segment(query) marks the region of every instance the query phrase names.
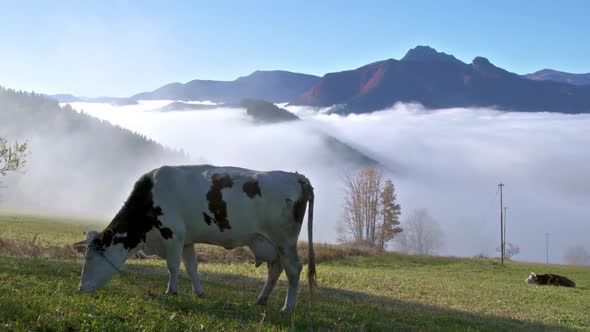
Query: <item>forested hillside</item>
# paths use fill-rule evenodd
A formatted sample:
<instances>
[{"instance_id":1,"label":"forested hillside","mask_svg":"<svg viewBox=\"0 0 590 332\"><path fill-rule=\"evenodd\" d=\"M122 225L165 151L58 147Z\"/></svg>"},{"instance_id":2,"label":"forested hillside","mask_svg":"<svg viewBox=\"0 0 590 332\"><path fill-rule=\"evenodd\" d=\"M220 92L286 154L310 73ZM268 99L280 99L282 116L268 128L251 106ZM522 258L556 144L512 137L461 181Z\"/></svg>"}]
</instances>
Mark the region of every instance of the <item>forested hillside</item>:
<instances>
[{"instance_id":1,"label":"forested hillside","mask_svg":"<svg viewBox=\"0 0 590 332\"><path fill-rule=\"evenodd\" d=\"M100 213L112 210L125 195L129 184L139 175L164 163L183 163L188 161L188 157L183 152L169 149L141 135L73 110L68 104L61 108L57 101L38 94L0 88L0 136L5 136L12 141L27 141L29 146L27 166L23 172L15 174L3 180L4 188L0 189L0 209L25 208L29 206L47 210L67 212L74 209L78 212L88 211Z\"/></svg>"}]
</instances>

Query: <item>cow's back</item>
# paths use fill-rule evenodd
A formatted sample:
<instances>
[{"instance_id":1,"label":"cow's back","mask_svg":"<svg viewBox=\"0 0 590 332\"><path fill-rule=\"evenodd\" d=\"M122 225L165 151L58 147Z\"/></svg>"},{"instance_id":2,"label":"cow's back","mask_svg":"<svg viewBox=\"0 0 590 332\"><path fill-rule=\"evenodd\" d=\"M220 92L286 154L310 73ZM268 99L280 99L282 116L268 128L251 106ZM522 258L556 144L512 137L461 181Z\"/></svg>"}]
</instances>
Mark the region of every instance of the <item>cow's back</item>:
<instances>
[{"instance_id":1,"label":"cow's back","mask_svg":"<svg viewBox=\"0 0 590 332\"><path fill-rule=\"evenodd\" d=\"M294 210L302 194L302 181L308 181L302 175L280 171L263 172L234 167L217 167L208 165L196 166L165 166L155 170L150 173L154 183L153 191L155 204L161 207L163 215L162 220L165 226L184 233L186 243L207 243L221 245L228 248L247 245L256 238L261 236L274 242L296 241L301 227L301 221L295 218Z\"/></svg>"},{"instance_id":2,"label":"cow's back","mask_svg":"<svg viewBox=\"0 0 590 332\"><path fill-rule=\"evenodd\" d=\"M559 286L570 287L576 287L575 282L574 282L568 278L563 276L554 274L550 274L552 280L552 284Z\"/></svg>"}]
</instances>

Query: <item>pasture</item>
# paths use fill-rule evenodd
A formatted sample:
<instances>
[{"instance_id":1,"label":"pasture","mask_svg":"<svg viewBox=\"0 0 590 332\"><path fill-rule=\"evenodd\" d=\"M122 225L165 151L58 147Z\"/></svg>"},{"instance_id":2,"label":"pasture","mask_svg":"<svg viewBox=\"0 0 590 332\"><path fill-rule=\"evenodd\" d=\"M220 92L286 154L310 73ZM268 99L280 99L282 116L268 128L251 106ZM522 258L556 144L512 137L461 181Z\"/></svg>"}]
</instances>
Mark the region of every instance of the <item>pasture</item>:
<instances>
[{"instance_id":1,"label":"pasture","mask_svg":"<svg viewBox=\"0 0 590 332\"><path fill-rule=\"evenodd\" d=\"M198 266L206 296L200 299L190 293L190 279L182 274L178 296L164 296L168 273L163 260L153 259L132 259L124 265L123 272L95 294L84 294L77 291L82 258L42 257L38 255L0 250L0 330L33 330L48 331L77 330L106 331L255 330L283 331L288 330L365 330L370 331L403 330L481 331L546 330L590 330L590 267L583 267L509 262L502 268L497 259L407 256L399 254L378 254L361 251L346 251L342 254L329 254L338 251L334 246L317 245L316 249L321 262L318 266L318 289L315 300L311 304L306 285L301 288L297 311L290 316L279 313L286 292L285 275L272 293L267 308L251 305L263 284L266 273L265 266L256 269L249 260L243 250L227 252L223 249L203 246L196 248L207 260ZM53 219L21 216L0 216L0 238L23 243L35 241L35 246L63 246L82 238L82 231L89 228L72 221L65 223ZM575 289L528 285L523 282L531 271L567 275L579 286ZM147 296L148 289L158 296ZM14 242L4 241L0 245L9 245Z\"/></svg>"}]
</instances>

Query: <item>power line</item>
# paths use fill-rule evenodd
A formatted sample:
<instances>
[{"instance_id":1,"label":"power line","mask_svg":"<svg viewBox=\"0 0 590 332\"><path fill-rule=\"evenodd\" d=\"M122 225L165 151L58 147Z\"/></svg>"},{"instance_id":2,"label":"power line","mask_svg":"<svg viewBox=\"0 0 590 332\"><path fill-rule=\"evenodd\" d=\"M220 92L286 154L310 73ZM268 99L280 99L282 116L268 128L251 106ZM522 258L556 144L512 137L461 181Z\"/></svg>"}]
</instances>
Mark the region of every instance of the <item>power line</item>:
<instances>
[{"instance_id":1,"label":"power line","mask_svg":"<svg viewBox=\"0 0 590 332\"><path fill-rule=\"evenodd\" d=\"M545 233L546 239L546 264L549 264L549 237L550 233Z\"/></svg>"},{"instance_id":2,"label":"power line","mask_svg":"<svg viewBox=\"0 0 590 332\"><path fill-rule=\"evenodd\" d=\"M503 242L503 246L504 254L506 254L506 246L507 242L506 238L507 228L507 211L508 207L504 207L504 223Z\"/></svg>"}]
</instances>

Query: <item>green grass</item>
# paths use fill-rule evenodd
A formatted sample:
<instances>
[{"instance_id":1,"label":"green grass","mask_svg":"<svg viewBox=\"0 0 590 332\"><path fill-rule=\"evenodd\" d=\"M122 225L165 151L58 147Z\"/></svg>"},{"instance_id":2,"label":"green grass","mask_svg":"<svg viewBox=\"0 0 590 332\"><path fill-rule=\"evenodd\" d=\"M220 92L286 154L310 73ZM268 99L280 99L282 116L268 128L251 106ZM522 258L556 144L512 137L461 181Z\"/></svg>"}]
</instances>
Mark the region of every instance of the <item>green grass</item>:
<instances>
[{"instance_id":1,"label":"green grass","mask_svg":"<svg viewBox=\"0 0 590 332\"><path fill-rule=\"evenodd\" d=\"M149 331L208 330L310 330L375 330L380 331L403 330L486 331L541 330L590 330L590 268L509 262L502 269L496 260L411 256L389 254L370 257L356 257L323 263L318 266L318 282L320 286L315 301L311 305L305 286L301 291L296 313L291 317L279 313L285 294L285 276L272 294L266 309L251 304L262 286L266 271L251 264L204 263L199 267L206 296L200 299L190 294L190 281L185 274L181 279L179 296L163 296L167 280L167 273L163 260L132 260L125 263L124 272L95 294L81 294L77 290L81 265L81 260L55 260L28 258L0 257L0 330L98 330ZM523 281L531 270L540 273L551 272L566 275L578 283L576 289L527 285ZM146 293L148 289L160 295L157 299L149 298Z\"/></svg>"}]
</instances>

